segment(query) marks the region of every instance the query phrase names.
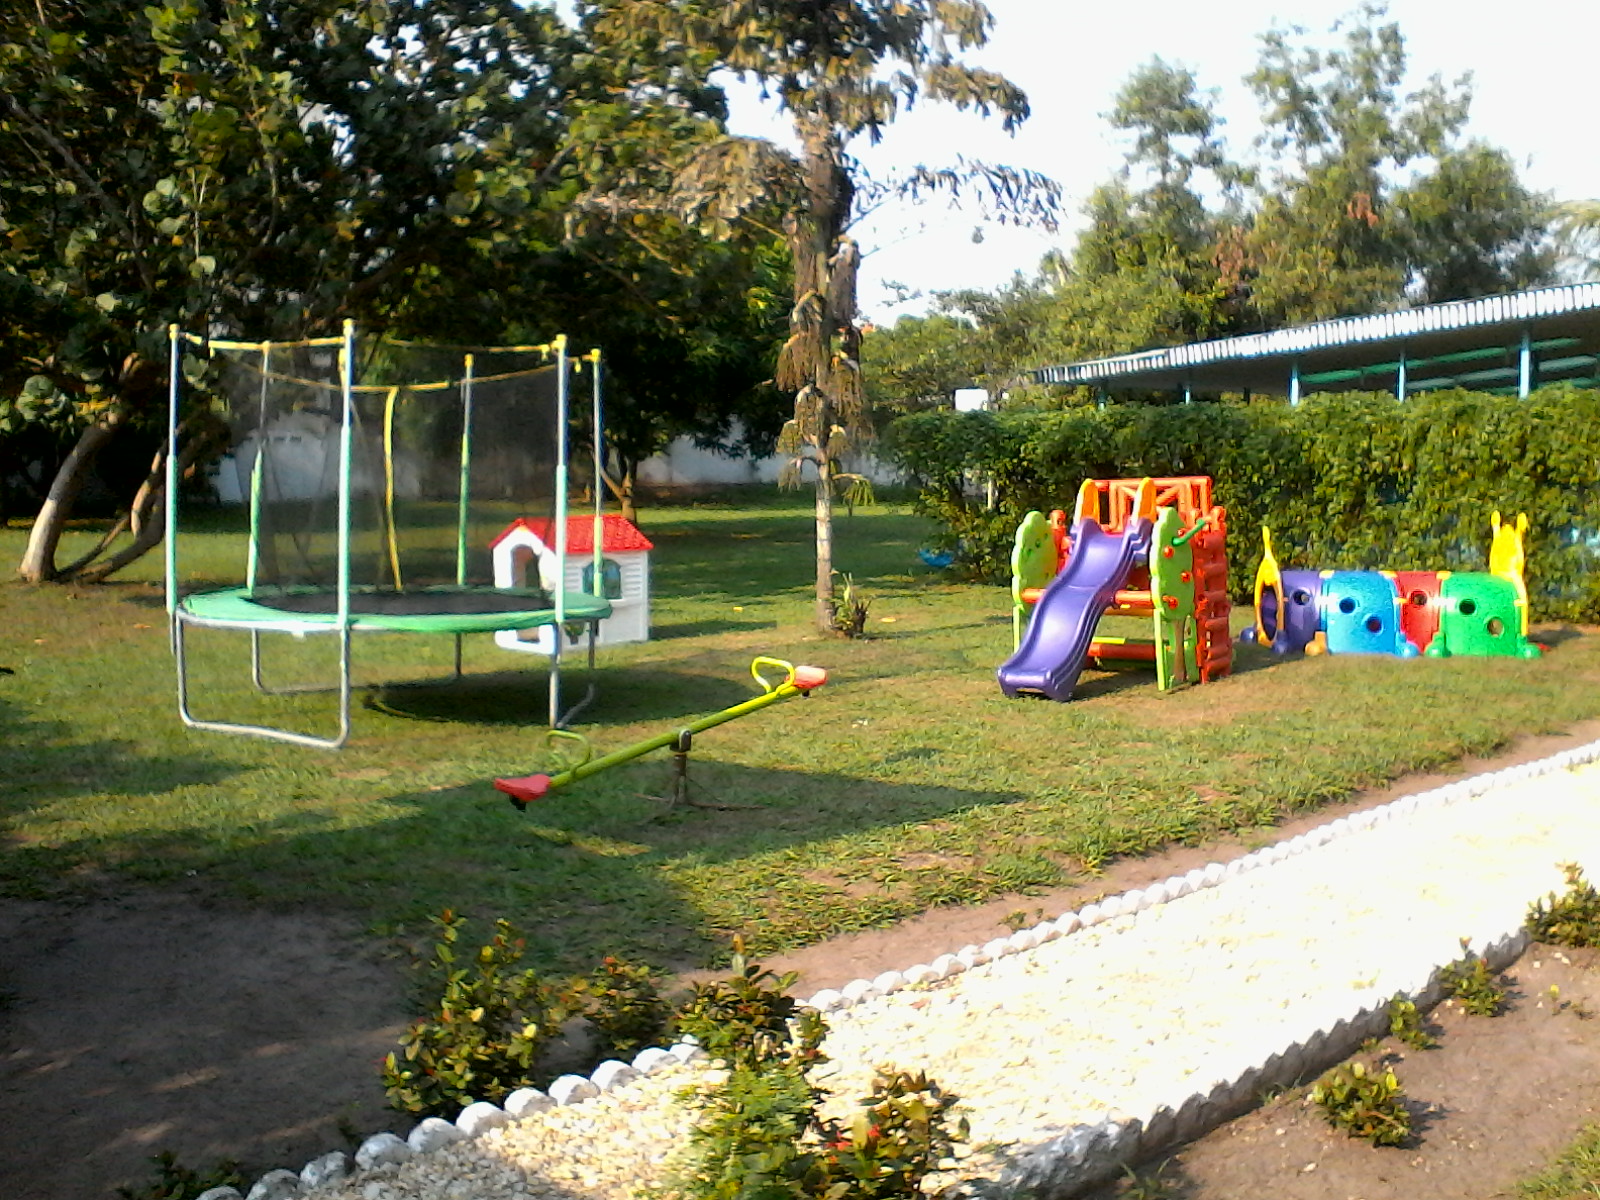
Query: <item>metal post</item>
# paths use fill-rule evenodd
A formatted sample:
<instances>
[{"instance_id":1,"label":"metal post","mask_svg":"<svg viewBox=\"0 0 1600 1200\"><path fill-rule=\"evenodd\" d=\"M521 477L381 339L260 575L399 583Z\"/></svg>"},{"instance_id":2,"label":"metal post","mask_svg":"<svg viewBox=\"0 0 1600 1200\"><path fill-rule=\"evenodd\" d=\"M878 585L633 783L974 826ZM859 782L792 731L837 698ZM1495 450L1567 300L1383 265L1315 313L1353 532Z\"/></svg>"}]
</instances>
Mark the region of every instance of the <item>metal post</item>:
<instances>
[{"instance_id":1,"label":"metal post","mask_svg":"<svg viewBox=\"0 0 1600 1200\"><path fill-rule=\"evenodd\" d=\"M1397 399L1403 401L1407 398L1408 378L1408 365L1406 353L1401 349L1397 370L1396 383L1396 393Z\"/></svg>"},{"instance_id":2,"label":"metal post","mask_svg":"<svg viewBox=\"0 0 1600 1200\"><path fill-rule=\"evenodd\" d=\"M557 462L555 476L555 513L554 620L548 690L549 725L554 728L559 726L561 713L560 694L560 666L565 615L565 576L568 541L567 518L568 458L568 368L566 335L557 335L554 344L557 372L557 407L556 432Z\"/></svg>"},{"instance_id":3,"label":"metal post","mask_svg":"<svg viewBox=\"0 0 1600 1200\"><path fill-rule=\"evenodd\" d=\"M458 588L466 584L466 552L468 533L473 406L474 356L468 352L464 359L464 372L462 382L462 417L463 423L459 455L459 473L456 582Z\"/></svg>"},{"instance_id":4,"label":"metal post","mask_svg":"<svg viewBox=\"0 0 1600 1200\"><path fill-rule=\"evenodd\" d=\"M1527 399L1531 391L1533 379L1533 352L1531 340L1531 331L1525 327L1522 333L1520 347L1519 378L1519 399Z\"/></svg>"},{"instance_id":5,"label":"metal post","mask_svg":"<svg viewBox=\"0 0 1600 1200\"><path fill-rule=\"evenodd\" d=\"M349 702L351 690L351 625L350 602L351 574L351 498L353 443L353 383L356 334L354 320L346 319L344 323L340 367L342 406L338 500L337 624L340 641L340 726L339 745L349 735Z\"/></svg>"},{"instance_id":6,"label":"metal post","mask_svg":"<svg viewBox=\"0 0 1600 1200\"><path fill-rule=\"evenodd\" d=\"M598 348L591 350L588 356L592 369L592 421L594 510L593 525L593 567L592 594L597 598L604 598L603 567L603 487L601 359L600 352ZM595 625L591 624L591 650Z\"/></svg>"},{"instance_id":7,"label":"metal post","mask_svg":"<svg viewBox=\"0 0 1600 1200\"><path fill-rule=\"evenodd\" d=\"M1291 366L1289 401L1291 406L1296 406L1300 403L1301 395L1300 369L1298 359L1292 361Z\"/></svg>"},{"instance_id":8,"label":"metal post","mask_svg":"<svg viewBox=\"0 0 1600 1200\"><path fill-rule=\"evenodd\" d=\"M169 624L169 647L177 653L177 514L178 450L177 443L178 413L180 402L181 341L178 327L175 323L169 325L169 399L167 459L165 465L165 546L164 550L165 598Z\"/></svg>"},{"instance_id":9,"label":"metal post","mask_svg":"<svg viewBox=\"0 0 1600 1200\"><path fill-rule=\"evenodd\" d=\"M249 501L246 584L248 592L253 595L257 584L260 553L260 519L265 466L267 451L267 405L268 383L271 366L271 343L265 343L262 350L262 374L258 397L258 415L256 431L256 451L251 472Z\"/></svg>"},{"instance_id":10,"label":"metal post","mask_svg":"<svg viewBox=\"0 0 1600 1200\"><path fill-rule=\"evenodd\" d=\"M1183 401L1186 405L1192 403L1192 389L1190 384L1187 380L1183 386Z\"/></svg>"}]
</instances>

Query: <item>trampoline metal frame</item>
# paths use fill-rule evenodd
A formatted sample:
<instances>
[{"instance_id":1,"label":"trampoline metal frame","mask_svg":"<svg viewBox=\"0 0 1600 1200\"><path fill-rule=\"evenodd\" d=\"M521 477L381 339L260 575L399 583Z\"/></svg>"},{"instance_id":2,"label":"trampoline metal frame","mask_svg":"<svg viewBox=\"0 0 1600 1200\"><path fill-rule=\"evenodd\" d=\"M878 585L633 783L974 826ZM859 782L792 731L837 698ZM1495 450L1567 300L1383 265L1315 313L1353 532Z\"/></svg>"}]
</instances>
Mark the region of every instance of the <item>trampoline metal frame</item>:
<instances>
[{"instance_id":1,"label":"trampoline metal frame","mask_svg":"<svg viewBox=\"0 0 1600 1200\"><path fill-rule=\"evenodd\" d=\"M210 618L185 612L177 587L177 446L182 342L186 337L175 324L169 326L169 409L166 475L165 574L170 643L176 666L178 715L187 728L257 737L318 749L339 749L347 743L352 729L350 703L355 687L352 675L352 640L361 616L350 609L349 522L355 323L346 320L342 336L314 341L340 347L340 388L343 398L339 453L339 553L338 606L333 623L286 619L266 623ZM258 692L272 696L338 691L338 734L328 737L267 726L197 717L191 709L186 628L190 626L248 631L251 636L250 680ZM277 687L265 682L260 636L268 631L299 637L334 634L339 642L339 678L335 685L306 684ZM598 692L591 676L584 698L564 712L561 706L560 633L554 638L548 677L548 719L551 728L562 728L594 700ZM472 355L466 356L466 421L463 432L457 585L463 584L466 492L470 438ZM558 443L556 474L557 516L557 563L565 561L566 524L567 446L564 431ZM365 685L370 689L451 685L463 679L462 632L455 632L452 674L446 677ZM558 366L558 426L565 431L567 409L567 338L561 334L551 346ZM600 398L599 353L596 349L580 359L594 364L595 466L600 467ZM548 623L558 629L574 620L567 612L564 589L554 588L554 610ZM587 666L593 672L599 616L578 617L587 627ZM596 485L596 562L600 559L598 489ZM260 479L253 479L251 505L253 527ZM254 527L247 576L254 582ZM598 599L602 572L595 570L594 579Z\"/></svg>"},{"instance_id":2,"label":"trampoline metal frame","mask_svg":"<svg viewBox=\"0 0 1600 1200\"><path fill-rule=\"evenodd\" d=\"M352 729L350 702L356 688L353 678L351 645L355 631L350 624L276 629L251 628L251 681L259 693L277 696L338 692L338 734L328 737L265 726L195 717L191 708L185 627L192 624L204 628L239 628L236 624L197 619L179 611L173 623L173 647L176 663L178 712L185 726L207 731L259 737L319 749L339 750L347 743ZM337 684L268 685L262 669L261 636L265 632L281 632L297 637L339 635L339 678ZM462 658L463 634L454 634L453 672L448 676L362 685L368 691L414 687L449 686L463 679ZM560 697L555 675L550 681L552 728L564 728L598 696L592 678L582 699L563 712L559 711ZM587 666L593 672L598 618L587 621Z\"/></svg>"},{"instance_id":3,"label":"trampoline metal frame","mask_svg":"<svg viewBox=\"0 0 1600 1200\"><path fill-rule=\"evenodd\" d=\"M310 628L293 631L296 637L333 633L339 637L338 734L330 738L266 726L198 718L190 710L185 629L190 623L206 627L225 627L187 617L180 610L175 615L173 626L173 646L176 664L178 712L185 726L206 731L260 737L318 749L338 749L347 743L351 730L350 701L352 692L351 655L352 629L348 622L332 627ZM259 639L263 630L255 628L250 630L252 645L252 678L258 689L268 694L333 690L313 685L274 692L262 685L259 672ZM457 634L457 652L459 664L459 638Z\"/></svg>"}]
</instances>

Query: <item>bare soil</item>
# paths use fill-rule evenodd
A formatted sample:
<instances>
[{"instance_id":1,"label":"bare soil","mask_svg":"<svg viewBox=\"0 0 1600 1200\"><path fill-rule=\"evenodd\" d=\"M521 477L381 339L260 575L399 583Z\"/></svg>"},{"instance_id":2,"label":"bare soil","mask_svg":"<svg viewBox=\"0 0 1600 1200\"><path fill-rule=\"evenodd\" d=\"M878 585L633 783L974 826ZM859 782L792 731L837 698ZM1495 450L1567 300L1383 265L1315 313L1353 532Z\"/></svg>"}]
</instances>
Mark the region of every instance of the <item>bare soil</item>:
<instances>
[{"instance_id":1,"label":"bare soil","mask_svg":"<svg viewBox=\"0 0 1600 1200\"><path fill-rule=\"evenodd\" d=\"M1515 1196L1515 1183L1545 1166L1600 1109L1600 959L1596 953L1535 945L1504 977L1510 986L1511 1006L1494 1019L1469 1015L1448 1003L1435 1009L1427 1025L1439 1044L1432 1050L1411 1050L1390 1039L1360 1060L1393 1065L1413 1121L1413 1136L1404 1146L1378 1148L1333 1129L1309 1101L1309 1086L1296 1087L1177 1151L1134 1168L1134 1177L1094 1193L1092 1200L1239 1200L1256 1197L1290 1200L1478 1200Z\"/></svg>"},{"instance_id":2,"label":"bare soil","mask_svg":"<svg viewBox=\"0 0 1600 1200\"><path fill-rule=\"evenodd\" d=\"M235 1158L251 1173L291 1166L387 1127L404 1133L407 1123L384 1108L376 1065L405 1026L408 977L401 958L375 950L355 922L335 914L262 912L192 892L124 889L72 902L8 902L0 911L0 1196L8 1200L91 1200L150 1180L149 1156L168 1149L192 1167ZM1600 975L1593 957L1540 949L1513 968L1518 996L1510 1012L1491 1021L1438 1009L1441 1049L1408 1053L1397 1069L1417 1106L1419 1136L1403 1150L1377 1150L1334 1133L1295 1093L1280 1098L1172 1155L1155 1195L1210 1200L1268 1196L1292 1200L1381 1200L1386 1197L1488 1200L1545 1161L1590 1120L1600 1104L1600 1022L1578 1014L1600 1010ZM774 969L799 971L798 995L900 967L1006 933L1010 927L1239 853L1256 842L1236 838L1112 864L1089 885L928 913L889 929L845 937L770 961ZM1467 761L1448 774L1412 776L1258 835L1266 842L1452 779L1544 756L1600 737L1597 721L1559 737L1529 738L1494 759ZM1574 1006L1553 1014L1546 993L1553 982Z\"/></svg>"}]
</instances>

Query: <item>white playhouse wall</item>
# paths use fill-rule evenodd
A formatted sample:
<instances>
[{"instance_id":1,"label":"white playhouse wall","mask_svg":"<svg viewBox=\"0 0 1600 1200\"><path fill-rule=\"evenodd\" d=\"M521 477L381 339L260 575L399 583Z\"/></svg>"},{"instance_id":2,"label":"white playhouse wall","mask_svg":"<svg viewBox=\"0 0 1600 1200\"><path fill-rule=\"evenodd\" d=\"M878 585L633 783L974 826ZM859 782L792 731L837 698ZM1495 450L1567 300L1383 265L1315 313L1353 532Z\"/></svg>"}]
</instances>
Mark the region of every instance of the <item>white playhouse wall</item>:
<instances>
[{"instance_id":1,"label":"white playhouse wall","mask_svg":"<svg viewBox=\"0 0 1600 1200\"><path fill-rule=\"evenodd\" d=\"M596 643L603 646L648 641L650 627L649 604L650 590L648 552L639 550L609 552L603 557L617 564L620 576L621 598L611 598L612 616L599 622ZM531 561L538 559L538 585L550 591L556 588L554 552L529 530L514 529L493 548L496 587L531 587L528 568ZM549 655L552 651L553 627L547 626L520 631L501 631L494 639L503 648ZM593 563L592 551L568 555L560 588L569 593L586 592L584 573ZM564 654L587 646L587 624L563 629L561 647Z\"/></svg>"}]
</instances>

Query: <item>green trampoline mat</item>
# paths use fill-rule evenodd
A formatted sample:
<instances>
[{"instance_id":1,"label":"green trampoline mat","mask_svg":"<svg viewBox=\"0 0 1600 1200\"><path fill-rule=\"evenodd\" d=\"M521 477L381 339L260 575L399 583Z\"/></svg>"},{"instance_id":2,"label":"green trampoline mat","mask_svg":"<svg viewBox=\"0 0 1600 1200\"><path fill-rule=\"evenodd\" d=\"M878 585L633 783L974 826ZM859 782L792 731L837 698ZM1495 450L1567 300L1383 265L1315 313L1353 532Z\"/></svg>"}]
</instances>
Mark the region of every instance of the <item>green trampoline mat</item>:
<instances>
[{"instance_id":1,"label":"green trampoline mat","mask_svg":"<svg viewBox=\"0 0 1600 1200\"><path fill-rule=\"evenodd\" d=\"M458 587L439 587L404 591L353 590L349 597L352 630L455 634L527 629L554 623L557 619L551 595L543 590ZM288 589L276 595L259 593L253 596L247 587L191 594L179 600L182 615L196 624L304 632L337 629L337 593L327 589ZM573 621L598 620L612 615L610 603L585 593L564 593L562 620Z\"/></svg>"}]
</instances>

